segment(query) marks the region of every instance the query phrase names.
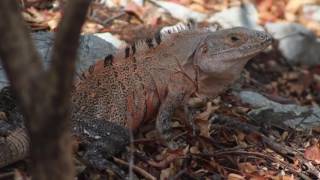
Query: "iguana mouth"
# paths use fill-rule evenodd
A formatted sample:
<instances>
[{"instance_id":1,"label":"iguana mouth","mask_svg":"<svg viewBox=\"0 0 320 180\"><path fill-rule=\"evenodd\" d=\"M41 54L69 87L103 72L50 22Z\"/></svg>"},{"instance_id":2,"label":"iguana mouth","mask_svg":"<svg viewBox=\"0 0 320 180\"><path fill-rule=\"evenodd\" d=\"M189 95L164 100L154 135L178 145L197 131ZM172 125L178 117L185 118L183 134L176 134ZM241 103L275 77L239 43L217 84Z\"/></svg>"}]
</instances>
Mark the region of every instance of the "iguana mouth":
<instances>
[{"instance_id":1,"label":"iguana mouth","mask_svg":"<svg viewBox=\"0 0 320 180\"><path fill-rule=\"evenodd\" d=\"M259 42L251 44L243 45L244 46L240 47L240 51L247 55L244 56L251 56L256 54L260 52L266 48L270 45L271 45L272 41L272 37L270 35L266 35L264 41Z\"/></svg>"}]
</instances>

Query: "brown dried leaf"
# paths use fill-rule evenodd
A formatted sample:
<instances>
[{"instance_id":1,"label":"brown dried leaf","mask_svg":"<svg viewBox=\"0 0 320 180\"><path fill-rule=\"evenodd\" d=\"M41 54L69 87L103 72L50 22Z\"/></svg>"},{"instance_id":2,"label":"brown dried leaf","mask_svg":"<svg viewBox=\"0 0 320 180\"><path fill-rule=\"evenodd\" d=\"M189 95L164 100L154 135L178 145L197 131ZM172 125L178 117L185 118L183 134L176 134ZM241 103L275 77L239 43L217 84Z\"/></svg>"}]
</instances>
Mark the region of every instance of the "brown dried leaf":
<instances>
[{"instance_id":1,"label":"brown dried leaf","mask_svg":"<svg viewBox=\"0 0 320 180\"><path fill-rule=\"evenodd\" d=\"M254 176L249 179L251 180L264 180L269 179L267 177L259 176Z\"/></svg>"},{"instance_id":2,"label":"brown dried leaf","mask_svg":"<svg viewBox=\"0 0 320 180\"><path fill-rule=\"evenodd\" d=\"M54 30L56 29L58 25L62 15L60 14L62 13L56 13L54 14L53 14L51 18L49 18L51 19L47 21L47 24L50 29L50 30Z\"/></svg>"},{"instance_id":3,"label":"brown dried leaf","mask_svg":"<svg viewBox=\"0 0 320 180\"><path fill-rule=\"evenodd\" d=\"M227 178L227 180L245 180L245 177L237 174L231 173L230 173Z\"/></svg>"},{"instance_id":4,"label":"brown dried leaf","mask_svg":"<svg viewBox=\"0 0 320 180\"><path fill-rule=\"evenodd\" d=\"M170 163L178 158L182 156L184 156L184 151L183 149L180 149L172 151L166 153L164 158L158 162L157 162L153 160L149 160L148 162L151 166L159 168L164 168L168 166L169 164Z\"/></svg>"},{"instance_id":5,"label":"brown dried leaf","mask_svg":"<svg viewBox=\"0 0 320 180\"><path fill-rule=\"evenodd\" d=\"M27 180L31 179L27 177L25 173L24 173L19 170L14 170L14 180Z\"/></svg>"},{"instance_id":6,"label":"brown dried leaf","mask_svg":"<svg viewBox=\"0 0 320 180\"><path fill-rule=\"evenodd\" d=\"M246 136L247 135L242 132L238 132L236 136L238 141L244 141L244 140Z\"/></svg>"},{"instance_id":7,"label":"brown dried leaf","mask_svg":"<svg viewBox=\"0 0 320 180\"><path fill-rule=\"evenodd\" d=\"M199 154L200 152L199 148L197 147L199 146L193 146L190 148L190 152L194 154Z\"/></svg>"},{"instance_id":8,"label":"brown dried leaf","mask_svg":"<svg viewBox=\"0 0 320 180\"><path fill-rule=\"evenodd\" d=\"M284 17L284 11L285 5L283 1L271 0L257 0L257 7L259 11L260 21L261 19L262 23L270 21L275 21L279 19Z\"/></svg>"},{"instance_id":9,"label":"brown dried leaf","mask_svg":"<svg viewBox=\"0 0 320 180\"><path fill-rule=\"evenodd\" d=\"M290 0L286 5L285 9L287 13L288 12L293 13L293 14L297 13L300 8L304 5L307 4L311 4L316 3L316 0L303 0L305 1L297 0Z\"/></svg>"},{"instance_id":10,"label":"brown dried leaf","mask_svg":"<svg viewBox=\"0 0 320 180\"><path fill-rule=\"evenodd\" d=\"M203 112L199 114L195 117L196 121L195 121L200 130L200 135L204 136L205 137L209 137L210 135L210 124L208 120L211 115L220 107L218 106L214 106L213 107L212 102L208 102L207 105L206 110Z\"/></svg>"},{"instance_id":11,"label":"brown dried leaf","mask_svg":"<svg viewBox=\"0 0 320 180\"><path fill-rule=\"evenodd\" d=\"M197 120L197 123L196 121L198 128L199 126L200 134L200 135L206 137L210 137L210 124L208 120Z\"/></svg>"},{"instance_id":12,"label":"brown dried leaf","mask_svg":"<svg viewBox=\"0 0 320 180\"><path fill-rule=\"evenodd\" d=\"M26 12L29 13L30 17L28 20L31 22L38 23L40 23L44 21L45 19L46 18L42 15L44 14L42 13L33 7L31 7L27 9Z\"/></svg>"},{"instance_id":13,"label":"brown dried leaf","mask_svg":"<svg viewBox=\"0 0 320 180\"><path fill-rule=\"evenodd\" d=\"M125 8L125 11L132 13L133 13L141 19L144 19L142 18L146 15L145 14L148 10L148 8L140 6L133 2L131 2L127 4Z\"/></svg>"},{"instance_id":14,"label":"brown dried leaf","mask_svg":"<svg viewBox=\"0 0 320 180\"><path fill-rule=\"evenodd\" d=\"M103 26L99 24L92 22L87 22L83 25L82 30L82 32L87 34L92 33L96 33L103 29ZM49 27L54 28L57 26L57 22L53 22L52 26ZM48 23L50 26L49 22Z\"/></svg>"},{"instance_id":15,"label":"brown dried leaf","mask_svg":"<svg viewBox=\"0 0 320 180\"><path fill-rule=\"evenodd\" d=\"M280 176L276 176L272 177L272 179L277 180L295 180L295 179L293 175L278 175Z\"/></svg>"},{"instance_id":16,"label":"brown dried leaf","mask_svg":"<svg viewBox=\"0 0 320 180\"><path fill-rule=\"evenodd\" d=\"M165 169L161 170L160 176L160 180L166 180L175 175L176 173L176 169L172 163L171 163L169 167Z\"/></svg>"},{"instance_id":17,"label":"brown dried leaf","mask_svg":"<svg viewBox=\"0 0 320 180\"><path fill-rule=\"evenodd\" d=\"M250 133L245 136L246 140L249 144L256 144L260 142L261 141L261 137L260 134L256 133Z\"/></svg>"},{"instance_id":18,"label":"brown dried leaf","mask_svg":"<svg viewBox=\"0 0 320 180\"><path fill-rule=\"evenodd\" d=\"M205 99L198 97L191 97L188 101L187 103L189 104L187 105L193 108L197 108L202 107L204 106L206 102Z\"/></svg>"},{"instance_id":19,"label":"brown dried leaf","mask_svg":"<svg viewBox=\"0 0 320 180\"><path fill-rule=\"evenodd\" d=\"M311 160L318 164L320 164L320 151L319 144L315 144L311 146L310 146L307 148L306 149L304 155L305 158L309 160Z\"/></svg>"},{"instance_id":20,"label":"brown dried leaf","mask_svg":"<svg viewBox=\"0 0 320 180\"><path fill-rule=\"evenodd\" d=\"M195 11L196 11L204 13L208 13L207 12L203 5L198 4L194 3L190 5L189 8Z\"/></svg>"},{"instance_id":21,"label":"brown dried leaf","mask_svg":"<svg viewBox=\"0 0 320 180\"><path fill-rule=\"evenodd\" d=\"M2 120L6 121L4 120L7 120L7 116L5 112L1 111L0 114L0 121Z\"/></svg>"},{"instance_id":22,"label":"brown dried leaf","mask_svg":"<svg viewBox=\"0 0 320 180\"><path fill-rule=\"evenodd\" d=\"M249 162L243 162L245 163L240 163L239 166L241 172L252 174L251 173L257 172L257 167L253 165Z\"/></svg>"},{"instance_id":23,"label":"brown dried leaf","mask_svg":"<svg viewBox=\"0 0 320 180\"><path fill-rule=\"evenodd\" d=\"M208 102L207 105L206 109L205 111L201 113L196 116L196 119L204 120L208 120L211 115L218 109L219 109L219 106L213 106L212 102Z\"/></svg>"}]
</instances>

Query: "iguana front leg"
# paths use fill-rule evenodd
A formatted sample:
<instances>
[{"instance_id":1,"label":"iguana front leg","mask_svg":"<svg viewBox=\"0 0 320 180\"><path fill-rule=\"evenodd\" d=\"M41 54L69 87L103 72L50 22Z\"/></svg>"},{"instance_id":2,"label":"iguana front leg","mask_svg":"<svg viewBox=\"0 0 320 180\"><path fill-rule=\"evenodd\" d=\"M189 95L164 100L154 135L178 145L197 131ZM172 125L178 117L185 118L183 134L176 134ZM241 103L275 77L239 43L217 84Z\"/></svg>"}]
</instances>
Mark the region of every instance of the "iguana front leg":
<instances>
[{"instance_id":1,"label":"iguana front leg","mask_svg":"<svg viewBox=\"0 0 320 180\"><path fill-rule=\"evenodd\" d=\"M193 111L192 107L190 107L186 102L183 106L183 108L186 120L187 125L191 128L192 132L192 136L196 136L196 135L199 130L195 124L194 122L193 115Z\"/></svg>"},{"instance_id":2,"label":"iguana front leg","mask_svg":"<svg viewBox=\"0 0 320 180\"><path fill-rule=\"evenodd\" d=\"M186 121L191 128L192 130L192 135L195 136L199 133L200 133L200 130L198 126L197 127L194 121L194 115L199 108L205 105L208 101L209 100L205 97L199 97L197 94L196 97L189 98L187 102L188 103L185 103L183 107L184 107L184 112L186 117Z\"/></svg>"},{"instance_id":3,"label":"iguana front leg","mask_svg":"<svg viewBox=\"0 0 320 180\"><path fill-rule=\"evenodd\" d=\"M165 99L162 103L159 109L159 111L156 120L156 127L161 137L165 140L167 144L170 149L176 149L180 147L181 145L180 143L175 141L174 139L174 135L172 131L171 122L172 117L175 111L183 102L185 95L185 93L180 93L182 92L177 93L169 92L169 93Z\"/></svg>"}]
</instances>

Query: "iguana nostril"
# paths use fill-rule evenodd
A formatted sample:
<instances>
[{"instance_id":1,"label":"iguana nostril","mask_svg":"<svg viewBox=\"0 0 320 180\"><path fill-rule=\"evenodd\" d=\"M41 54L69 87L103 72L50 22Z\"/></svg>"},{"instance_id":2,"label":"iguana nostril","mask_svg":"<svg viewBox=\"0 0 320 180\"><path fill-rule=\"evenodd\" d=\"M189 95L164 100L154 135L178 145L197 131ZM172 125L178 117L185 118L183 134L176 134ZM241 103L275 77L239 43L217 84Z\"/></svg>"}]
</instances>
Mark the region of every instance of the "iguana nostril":
<instances>
[{"instance_id":1,"label":"iguana nostril","mask_svg":"<svg viewBox=\"0 0 320 180\"><path fill-rule=\"evenodd\" d=\"M261 40L264 41L269 41L269 35L264 32L260 31L256 33L256 37Z\"/></svg>"},{"instance_id":2,"label":"iguana nostril","mask_svg":"<svg viewBox=\"0 0 320 180\"><path fill-rule=\"evenodd\" d=\"M265 35L268 36L266 38L268 42L272 42L273 41L273 37L269 34Z\"/></svg>"}]
</instances>

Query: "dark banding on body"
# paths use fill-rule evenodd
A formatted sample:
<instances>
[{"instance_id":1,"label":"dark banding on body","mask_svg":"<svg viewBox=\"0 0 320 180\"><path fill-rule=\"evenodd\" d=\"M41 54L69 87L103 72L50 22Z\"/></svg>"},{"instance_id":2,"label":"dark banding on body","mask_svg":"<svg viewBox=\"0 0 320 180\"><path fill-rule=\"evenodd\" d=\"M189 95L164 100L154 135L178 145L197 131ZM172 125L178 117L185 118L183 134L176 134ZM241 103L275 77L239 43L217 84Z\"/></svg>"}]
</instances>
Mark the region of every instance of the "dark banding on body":
<instances>
[{"instance_id":1,"label":"dark banding on body","mask_svg":"<svg viewBox=\"0 0 320 180\"><path fill-rule=\"evenodd\" d=\"M135 54L136 52L136 47L135 43L131 46L132 52L132 54Z\"/></svg>"},{"instance_id":2,"label":"dark banding on body","mask_svg":"<svg viewBox=\"0 0 320 180\"><path fill-rule=\"evenodd\" d=\"M112 54L107 55L104 59L104 67L111 65L112 65L113 61L113 57L114 58Z\"/></svg>"},{"instance_id":3,"label":"dark banding on body","mask_svg":"<svg viewBox=\"0 0 320 180\"><path fill-rule=\"evenodd\" d=\"M153 39L149 38L147 38L146 41L145 41L149 48L153 48L154 46L153 45L153 41L152 43Z\"/></svg>"},{"instance_id":4,"label":"dark banding on body","mask_svg":"<svg viewBox=\"0 0 320 180\"><path fill-rule=\"evenodd\" d=\"M137 63L136 57L133 57L133 61L132 59L133 63L133 68L135 72L137 70L137 66L136 61Z\"/></svg>"},{"instance_id":5,"label":"dark banding on body","mask_svg":"<svg viewBox=\"0 0 320 180\"><path fill-rule=\"evenodd\" d=\"M130 49L131 48L127 47L125 49L125 58L128 58L130 54Z\"/></svg>"},{"instance_id":6,"label":"dark banding on body","mask_svg":"<svg viewBox=\"0 0 320 180\"><path fill-rule=\"evenodd\" d=\"M95 66L96 65L92 65L91 66L90 65L88 70L89 74L92 74L94 72Z\"/></svg>"},{"instance_id":7,"label":"dark banding on body","mask_svg":"<svg viewBox=\"0 0 320 180\"><path fill-rule=\"evenodd\" d=\"M154 38L157 44L159 45L161 42L161 34L160 30L156 32Z\"/></svg>"},{"instance_id":8,"label":"dark banding on body","mask_svg":"<svg viewBox=\"0 0 320 180\"><path fill-rule=\"evenodd\" d=\"M81 80L85 80L87 78L84 72L82 74L81 72L80 78Z\"/></svg>"}]
</instances>

